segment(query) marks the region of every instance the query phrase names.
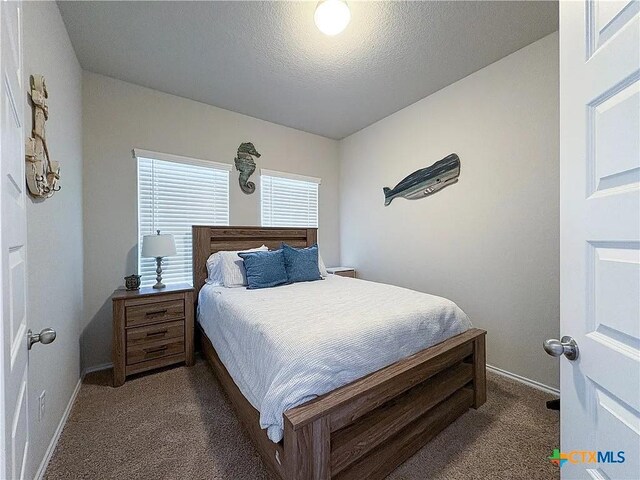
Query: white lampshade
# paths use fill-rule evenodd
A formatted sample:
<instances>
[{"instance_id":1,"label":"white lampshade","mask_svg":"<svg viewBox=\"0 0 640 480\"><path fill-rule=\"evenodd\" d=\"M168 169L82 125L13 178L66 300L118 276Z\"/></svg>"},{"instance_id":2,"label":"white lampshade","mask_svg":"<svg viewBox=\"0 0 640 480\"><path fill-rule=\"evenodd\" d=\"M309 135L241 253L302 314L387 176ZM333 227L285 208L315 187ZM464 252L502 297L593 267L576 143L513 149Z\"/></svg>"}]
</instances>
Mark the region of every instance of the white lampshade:
<instances>
[{"instance_id":1,"label":"white lampshade","mask_svg":"<svg viewBox=\"0 0 640 480\"><path fill-rule=\"evenodd\" d=\"M176 255L176 248L173 234L158 234L152 235L145 235L143 238L142 257L163 257Z\"/></svg>"}]
</instances>

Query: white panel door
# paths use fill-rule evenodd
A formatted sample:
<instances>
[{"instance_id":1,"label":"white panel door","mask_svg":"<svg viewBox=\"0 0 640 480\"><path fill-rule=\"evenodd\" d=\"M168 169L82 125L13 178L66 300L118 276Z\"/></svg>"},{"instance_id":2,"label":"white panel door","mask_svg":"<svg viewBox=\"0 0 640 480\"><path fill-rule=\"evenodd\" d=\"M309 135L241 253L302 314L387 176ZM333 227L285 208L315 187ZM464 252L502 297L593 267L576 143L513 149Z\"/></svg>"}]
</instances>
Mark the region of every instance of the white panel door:
<instances>
[{"instance_id":1,"label":"white panel door","mask_svg":"<svg viewBox=\"0 0 640 480\"><path fill-rule=\"evenodd\" d=\"M0 109L0 200L1 204L0 257L1 268L0 287L2 294L2 373L2 394L0 398L2 410L2 470L0 476L7 479L23 479L28 449L27 384L26 265L26 210L24 161L23 107L25 92L22 80L21 2L3 0L0 4L0 80L1 86Z\"/></svg>"},{"instance_id":2,"label":"white panel door","mask_svg":"<svg viewBox=\"0 0 640 480\"><path fill-rule=\"evenodd\" d=\"M578 360L561 359L561 474L563 479L640 479L640 3L636 1L588 1L560 1L560 70L561 208L561 332L575 339L579 348Z\"/></svg>"}]
</instances>

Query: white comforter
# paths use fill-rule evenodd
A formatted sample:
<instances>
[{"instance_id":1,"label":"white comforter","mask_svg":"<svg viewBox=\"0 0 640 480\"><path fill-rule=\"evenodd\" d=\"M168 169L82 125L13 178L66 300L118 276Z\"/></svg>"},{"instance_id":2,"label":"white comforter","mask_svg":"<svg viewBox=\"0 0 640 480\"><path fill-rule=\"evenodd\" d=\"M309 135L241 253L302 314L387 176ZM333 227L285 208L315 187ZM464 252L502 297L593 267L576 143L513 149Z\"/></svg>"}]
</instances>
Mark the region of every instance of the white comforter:
<instances>
[{"instance_id":1,"label":"white comforter","mask_svg":"<svg viewBox=\"0 0 640 480\"><path fill-rule=\"evenodd\" d=\"M239 389L260 414L260 423L272 441L277 442L283 438L283 413L291 408L348 383L468 329L471 325L465 313L451 301L443 298L389 285L330 275L325 280L256 290L205 285L200 291L198 320Z\"/></svg>"}]
</instances>

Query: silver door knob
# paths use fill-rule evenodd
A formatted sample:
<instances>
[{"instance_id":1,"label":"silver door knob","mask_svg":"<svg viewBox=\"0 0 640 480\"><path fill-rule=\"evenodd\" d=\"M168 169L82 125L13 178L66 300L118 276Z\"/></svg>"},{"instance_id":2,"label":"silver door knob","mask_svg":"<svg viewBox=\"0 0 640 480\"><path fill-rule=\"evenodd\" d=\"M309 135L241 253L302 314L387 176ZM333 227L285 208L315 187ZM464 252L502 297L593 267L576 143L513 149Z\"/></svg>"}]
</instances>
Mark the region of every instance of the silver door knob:
<instances>
[{"instance_id":1,"label":"silver door knob","mask_svg":"<svg viewBox=\"0 0 640 480\"><path fill-rule=\"evenodd\" d=\"M34 343L50 344L55 340L56 336L56 331L51 328L45 328L39 333L34 333L29 329L27 334L28 342L28 349L30 350Z\"/></svg>"},{"instance_id":2,"label":"silver door knob","mask_svg":"<svg viewBox=\"0 0 640 480\"><path fill-rule=\"evenodd\" d=\"M543 342L543 348L550 356L558 357L564 354L568 360L576 360L579 355L578 345L572 337L568 336L563 336L561 340L553 339L548 339Z\"/></svg>"}]
</instances>

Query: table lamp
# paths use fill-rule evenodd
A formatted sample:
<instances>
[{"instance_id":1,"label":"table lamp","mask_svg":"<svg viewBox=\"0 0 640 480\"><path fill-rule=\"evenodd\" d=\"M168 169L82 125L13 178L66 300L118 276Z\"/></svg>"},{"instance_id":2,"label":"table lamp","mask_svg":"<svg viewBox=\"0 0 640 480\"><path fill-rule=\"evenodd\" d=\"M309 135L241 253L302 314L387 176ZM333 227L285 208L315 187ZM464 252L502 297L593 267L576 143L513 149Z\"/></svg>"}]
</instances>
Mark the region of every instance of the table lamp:
<instances>
[{"instance_id":1,"label":"table lamp","mask_svg":"<svg viewBox=\"0 0 640 480\"><path fill-rule=\"evenodd\" d=\"M157 266L156 271L157 275L156 279L156 283L152 288L159 289L166 287L162 282L162 270L161 266L163 257L176 255L176 248L174 238L172 234L160 234L160 230L157 230L157 235L147 235L143 236L142 257L155 257Z\"/></svg>"}]
</instances>

